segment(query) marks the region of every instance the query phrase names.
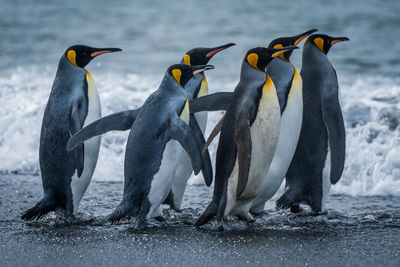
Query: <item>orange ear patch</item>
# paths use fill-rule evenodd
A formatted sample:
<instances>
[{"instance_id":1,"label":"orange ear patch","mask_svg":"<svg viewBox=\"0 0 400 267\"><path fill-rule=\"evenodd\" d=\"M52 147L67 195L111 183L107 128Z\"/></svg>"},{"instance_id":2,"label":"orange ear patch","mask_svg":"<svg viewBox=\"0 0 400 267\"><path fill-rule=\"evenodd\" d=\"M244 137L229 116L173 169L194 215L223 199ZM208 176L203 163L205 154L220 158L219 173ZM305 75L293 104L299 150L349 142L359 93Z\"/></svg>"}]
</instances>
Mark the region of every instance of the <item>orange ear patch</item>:
<instances>
[{"instance_id":1,"label":"orange ear patch","mask_svg":"<svg viewBox=\"0 0 400 267\"><path fill-rule=\"evenodd\" d=\"M76 66L77 66L76 59L76 52L73 50L68 50L67 53L67 58L70 63Z\"/></svg>"},{"instance_id":2,"label":"orange ear patch","mask_svg":"<svg viewBox=\"0 0 400 267\"><path fill-rule=\"evenodd\" d=\"M185 54L183 58L184 63L185 65L189 65L190 66L191 65L190 60L190 56L187 54Z\"/></svg>"},{"instance_id":3,"label":"orange ear patch","mask_svg":"<svg viewBox=\"0 0 400 267\"><path fill-rule=\"evenodd\" d=\"M256 53L252 53L247 56L247 61L253 68L258 69L257 65L258 61L258 55Z\"/></svg>"},{"instance_id":4,"label":"orange ear patch","mask_svg":"<svg viewBox=\"0 0 400 267\"><path fill-rule=\"evenodd\" d=\"M323 52L324 52L323 45L324 47L324 40L322 38L318 37L314 39L314 42L317 47Z\"/></svg>"},{"instance_id":5,"label":"orange ear patch","mask_svg":"<svg viewBox=\"0 0 400 267\"><path fill-rule=\"evenodd\" d=\"M180 69L173 69L172 72L172 74L175 80L181 85L180 80L181 80L181 76L182 74Z\"/></svg>"}]
</instances>

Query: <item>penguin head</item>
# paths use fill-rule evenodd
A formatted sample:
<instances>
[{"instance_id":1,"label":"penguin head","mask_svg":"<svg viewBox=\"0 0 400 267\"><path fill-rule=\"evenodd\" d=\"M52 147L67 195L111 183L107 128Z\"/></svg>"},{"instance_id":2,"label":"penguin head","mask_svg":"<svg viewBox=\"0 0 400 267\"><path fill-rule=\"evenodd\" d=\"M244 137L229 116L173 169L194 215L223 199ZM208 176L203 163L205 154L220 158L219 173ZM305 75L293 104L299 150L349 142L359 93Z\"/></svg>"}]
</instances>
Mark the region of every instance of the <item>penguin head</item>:
<instances>
[{"instance_id":1,"label":"penguin head","mask_svg":"<svg viewBox=\"0 0 400 267\"><path fill-rule=\"evenodd\" d=\"M82 45L75 45L70 47L66 50L65 55L70 63L78 67L83 68L94 58L102 54L120 51L122 51L121 49L117 48L96 48L88 46Z\"/></svg>"},{"instance_id":2,"label":"penguin head","mask_svg":"<svg viewBox=\"0 0 400 267\"><path fill-rule=\"evenodd\" d=\"M219 52L236 44L232 43L229 43L224 45L212 48L194 48L189 51L186 53L181 61L182 64L190 65L194 66L195 65L203 65L207 64L212 57Z\"/></svg>"},{"instance_id":3,"label":"penguin head","mask_svg":"<svg viewBox=\"0 0 400 267\"><path fill-rule=\"evenodd\" d=\"M331 47L338 42L347 41L350 39L346 37L333 37L323 34L313 34L315 35L311 35L306 41L305 44L309 44L313 45L317 47L326 55L327 55Z\"/></svg>"},{"instance_id":4,"label":"penguin head","mask_svg":"<svg viewBox=\"0 0 400 267\"><path fill-rule=\"evenodd\" d=\"M167 73L173 77L178 84L182 87L184 87L189 80L194 76L205 71L210 69L214 69L214 65L204 65L190 66L183 64L177 64L170 66L167 71Z\"/></svg>"},{"instance_id":5,"label":"penguin head","mask_svg":"<svg viewBox=\"0 0 400 267\"><path fill-rule=\"evenodd\" d=\"M270 48L260 47L254 48L249 50L246 55L244 61L246 61L249 65L258 70L261 71L265 72L265 69L267 65L271 62L273 58L277 57L288 51L299 48L296 46L286 46L288 47L276 48Z\"/></svg>"},{"instance_id":6,"label":"penguin head","mask_svg":"<svg viewBox=\"0 0 400 267\"><path fill-rule=\"evenodd\" d=\"M275 39L269 43L268 48L280 48L290 46L296 46L305 38L309 35L317 31L317 29L313 29L308 31L307 31L298 35L289 37L283 37ZM290 57L292 54L293 50L289 50L278 56L283 60L288 62L290 61Z\"/></svg>"}]
</instances>

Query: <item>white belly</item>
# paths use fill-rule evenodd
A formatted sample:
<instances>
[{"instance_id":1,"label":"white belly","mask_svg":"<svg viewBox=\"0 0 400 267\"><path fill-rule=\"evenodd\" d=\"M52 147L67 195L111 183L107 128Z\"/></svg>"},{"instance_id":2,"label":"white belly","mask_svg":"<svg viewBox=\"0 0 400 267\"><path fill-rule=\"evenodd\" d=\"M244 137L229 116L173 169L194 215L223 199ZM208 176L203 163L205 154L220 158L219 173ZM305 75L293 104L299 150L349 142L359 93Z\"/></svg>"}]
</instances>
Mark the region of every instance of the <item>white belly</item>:
<instances>
[{"instance_id":1,"label":"white belly","mask_svg":"<svg viewBox=\"0 0 400 267\"><path fill-rule=\"evenodd\" d=\"M322 174L322 191L321 208L321 212L326 212L326 201L328 197L331 186L330 176L331 164L330 157L330 153L329 144L328 146L328 151L327 156L325 161L325 165Z\"/></svg>"},{"instance_id":2,"label":"white belly","mask_svg":"<svg viewBox=\"0 0 400 267\"><path fill-rule=\"evenodd\" d=\"M151 205L147 218L153 218L162 215L161 209L161 205L167 197L171 188L172 183L173 179L177 166L179 163L176 156L179 152L181 148L179 143L174 140L170 140L166 145L165 149L163 153L162 159L159 171L157 172L152 181L148 199Z\"/></svg>"},{"instance_id":3,"label":"white belly","mask_svg":"<svg viewBox=\"0 0 400 267\"><path fill-rule=\"evenodd\" d=\"M77 211L79 204L91 181L97 162L99 150L100 148L101 138L100 136L96 136L84 142L84 168L82 174L79 179L76 174L72 177L71 185L73 200L74 212L78 212ZM84 123L84 127L101 117L101 107L98 93L93 81L90 76L88 79L88 113Z\"/></svg>"},{"instance_id":4,"label":"white belly","mask_svg":"<svg viewBox=\"0 0 400 267\"><path fill-rule=\"evenodd\" d=\"M278 143L274 157L267 175L263 182L261 192L254 201L251 210L258 213L263 211L265 202L273 196L279 188L290 165L292 159L295 152L299 137L302 123L303 105L301 88L295 88L298 90L291 90L288 99L286 108L281 117L281 124Z\"/></svg>"},{"instance_id":5,"label":"white belly","mask_svg":"<svg viewBox=\"0 0 400 267\"><path fill-rule=\"evenodd\" d=\"M251 205L256 196L260 193L262 183L267 174L275 152L280 130L280 109L275 87L268 92L264 92L262 98L261 98L257 116L251 127L252 150L251 157L251 161L247 184L245 190L239 198L236 198L236 192L238 180L238 165L236 160L234 169L228 181L227 196L227 203L224 214L225 216L229 214L236 215L247 215Z\"/></svg>"},{"instance_id":6,"label":"white belly","mask_svg":"<svg viewBox=\"0 0 400 267\"><path fill-rule=\"evenodd\" d=\"M181 206L183 197L187 183L193 172L193 169L191 161L188 155L181 146L179 148L179 162L176 172L174 176L173 183L171 188L174 198L174 204L177 209L181 209ZM198 123L203 134L203 136L205 131L207 120L207 112L201 112L196 114L195 115L196 119Z\"/></svg>"}]
</instances>

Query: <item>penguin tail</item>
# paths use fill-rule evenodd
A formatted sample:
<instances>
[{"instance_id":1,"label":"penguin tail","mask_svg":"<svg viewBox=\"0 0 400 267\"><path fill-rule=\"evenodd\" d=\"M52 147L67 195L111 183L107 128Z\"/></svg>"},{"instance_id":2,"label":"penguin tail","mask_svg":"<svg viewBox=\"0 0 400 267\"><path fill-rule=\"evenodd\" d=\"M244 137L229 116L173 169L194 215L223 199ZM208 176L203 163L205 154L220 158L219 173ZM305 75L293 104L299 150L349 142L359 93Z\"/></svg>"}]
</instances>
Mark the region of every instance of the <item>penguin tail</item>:
<instances>
[{"instance_id":1,"label":"penguin tail","mask_svg":"<svg viewBox=\"0 0 400 267\"><path fill-rule=\"evenodd\" d=\"M114 224L115 223L119 222L122 218L126 217L130 214L131 208L128 202L124 201L122 201L112 214L108 217L108 221L109 221Z\"/></svg>"},{"instance_id":2,"label":"penguin tail","mask_svg":"<svg viewBox=\"0 0 400 267\"><path fill-rule=\"evenodd\" d=\"M164 201L163 204L169 205L171 209L172 209L178 212L181 210L177 208L174 201L174 196L172 191L170 191L167 197Z\"/></svg>"},{"instance_id":3,"label":"penguin tail","mask_svg":"<svg viewBox=\"0 0 400 267\"><path fill-rule=\"evenodd\" d=\"M48 213L55 210L57 206L55 202L47 197L45 197L37 203L33 208L29 209L23 213L22 212L21 219L27 221L38 220L42 218Z\"/></svg>"},{"instance_id":4,"label":"penguin tail","mask_svg":"<svg viewBox=\"0 0 400 267\"><path fill-rule=\"evenodd\" d=\"M296 196L290 190L286 190L284 194L276 201L276 209L287 209L291 208L291 206L295 204L296 200Z\"/></svg>"},{"instance_id":5,"label":"penguin tail","mask_svg":"<svg viewBox=\"0 0 400 267\"><path fill-rule=\"evenodd\" d=\"M217 215L218 209L218 203L213 201L208 205L208 206L200 218L196 221L195 226L198 227L203 225L210 221L211 219Z\"/></svg>"}]
</instances>

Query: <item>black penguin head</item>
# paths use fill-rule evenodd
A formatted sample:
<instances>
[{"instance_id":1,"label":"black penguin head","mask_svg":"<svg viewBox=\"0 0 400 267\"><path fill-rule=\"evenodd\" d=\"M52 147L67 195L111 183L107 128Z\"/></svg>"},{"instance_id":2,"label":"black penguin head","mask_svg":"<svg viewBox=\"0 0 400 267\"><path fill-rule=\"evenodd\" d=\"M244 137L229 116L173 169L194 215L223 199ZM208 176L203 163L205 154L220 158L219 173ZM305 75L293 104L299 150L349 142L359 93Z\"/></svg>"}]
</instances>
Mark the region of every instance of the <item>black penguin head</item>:
<instances>
[{"instance_id":1,"label":"black penguin head","mask_svg":"<svg viewBox=\"0 0 400 267\"><path fill-rule=\"evenodd\" d=\"M280 48L290 46L296 46L305 38L309 35L317 31L317 29L313 29L308 31L307 31L298 35L289 37L283 37L275 39L269 43L268 48ZM292 54L293 50L289 50L278 56L283 60L288 62L290 61L290 57Z\"/></svg>"},{"instance_id":2,"label":"black penguin head","mask_svg":"<svg viewBox=\"0 0 400 267\"><path fill-rule=\"evenodd\" d=\"M306 40L305 44L309 44L314 45L320 49L324 54L328 54L329 51L332 46L338 42L347 41L350 39L346 37L333 37L323 34L314 34L316 35L312 35Z\"/></svg>"},{"instance_id":3,"label":"black penguin head","mask_svg":"<svg viewBox=\"0 0 400 267\"><path fill-rule=\"evenodd\" d=\"M224 45L212 48L196 48L192 49L185 54L181 62L181 63L194 66L197 65L203 65L207 64L212 57L219 52L236 44L232 43L229 43Z\"/></svg>"},{"instance_id":4,"label":"black penguin head","mask_svg":"<svg viewBox=\"0 0 400 267\"><path fill-rule=\"evenodd\" d=\"M249 50L246 55L244 61L246 61L249 65L258 70L261 71L265 72L265 69L267 65L271 62L273 58L277 57L288 51L299 48L296 46L286 46L288 47L276 48L270 48L260 47L254 48Z\"/></svg>"},{"instance_id":5,"label":"black penguin head","mask_svg":"<svg viewBox=\"0 0 400 267\"><path fill-rule=\"evenodd\" d=\"M66 50L65 55L70 63L78 67L84 68L92 59L102 54L120 51L122 51L121 49L117 48L95 48L83 45L75 45L70 47Z\"/></svg>"},{"instance_id":6,"label":"black penguin head","mask_svg":"<svg viewBox=\"0 0 400 267\"><path fill-rule=\"evenodd\" d=\"M210 69L214 69L214 66L210 65L204 65L190 66L183 64L176 64L171 66L167 69L167 73L173 77L180 86L184 87L189 80L194 76L199 73L201 73L205 71Z\"/></svg>"}]
</instances>

